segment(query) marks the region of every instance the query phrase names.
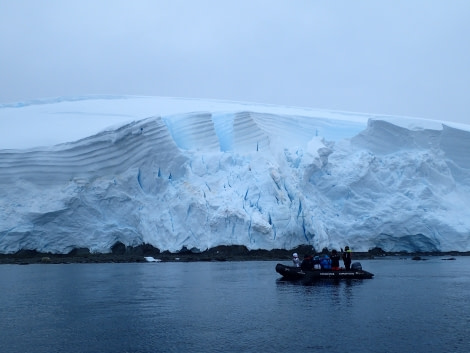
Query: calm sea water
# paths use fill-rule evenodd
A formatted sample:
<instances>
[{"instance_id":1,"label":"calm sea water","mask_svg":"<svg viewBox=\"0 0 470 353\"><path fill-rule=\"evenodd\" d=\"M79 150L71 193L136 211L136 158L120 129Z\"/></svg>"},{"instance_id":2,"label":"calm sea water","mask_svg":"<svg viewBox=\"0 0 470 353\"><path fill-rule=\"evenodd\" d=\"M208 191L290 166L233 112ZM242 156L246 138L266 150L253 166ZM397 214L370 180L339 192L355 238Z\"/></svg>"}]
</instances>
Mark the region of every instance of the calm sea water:
<instances>
[{"instance_id":1,"label":"calm sea water","mask_svg":"<svg viewBox=\"0 0 470 353\"><path fill-rule=\"evenodd\" d=\"M310 285L295 284L281 281L274 270L276 262L171 263L34 265L0 265L0 350L5 353L108 352L324 352L468 352L470 345L470 257L459 257L454 261L445 261L437 257L417 262L410 259L382 259L361 261L363 268L376 274L374 279L342 281L338 283L322 282Z\"/></svg>"}]
</instances>

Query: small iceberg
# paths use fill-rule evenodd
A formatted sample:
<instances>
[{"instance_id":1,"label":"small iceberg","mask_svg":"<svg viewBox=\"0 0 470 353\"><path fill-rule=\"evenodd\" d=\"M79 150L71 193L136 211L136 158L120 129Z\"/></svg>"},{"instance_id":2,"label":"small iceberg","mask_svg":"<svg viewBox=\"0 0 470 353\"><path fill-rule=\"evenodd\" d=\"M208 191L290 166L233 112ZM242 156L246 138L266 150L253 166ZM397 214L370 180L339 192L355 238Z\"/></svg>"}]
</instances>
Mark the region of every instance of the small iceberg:
<instances>
[{"instance_id":1,"label":"small iceberg","mask_svg":"<svg viewBox=\"0 0 470 353\"><path fill-rule=\"evenodd\" d=\"M156 259L151 256L146 256L148 257L144 257L147 262L161 262L162 260L160 259Z\"/></svg>"}]
</instances>

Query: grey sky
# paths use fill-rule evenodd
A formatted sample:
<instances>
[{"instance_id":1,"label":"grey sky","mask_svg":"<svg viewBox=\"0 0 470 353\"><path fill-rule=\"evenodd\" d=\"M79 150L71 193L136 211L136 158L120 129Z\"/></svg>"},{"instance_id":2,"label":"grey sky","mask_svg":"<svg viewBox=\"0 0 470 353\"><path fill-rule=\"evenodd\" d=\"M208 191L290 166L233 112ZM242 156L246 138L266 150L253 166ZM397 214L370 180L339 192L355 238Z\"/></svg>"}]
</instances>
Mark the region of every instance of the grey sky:
<instances>
[{"instance_id":1,"label":"grey sky","mask_svg":"<svg viewBox=\"0 0 470 353\"><path fill-rule=\"evenodd\" d=\"M183 0L154 1L136 0L75 0L0 0L0 104L48 97L96 94L121 94L223 99L361 112L403 115L470 123L470 0L379 0L361 1L345 0L325 1L305 0L282 1L270 0Z\"/></svg>"}]
</instances>

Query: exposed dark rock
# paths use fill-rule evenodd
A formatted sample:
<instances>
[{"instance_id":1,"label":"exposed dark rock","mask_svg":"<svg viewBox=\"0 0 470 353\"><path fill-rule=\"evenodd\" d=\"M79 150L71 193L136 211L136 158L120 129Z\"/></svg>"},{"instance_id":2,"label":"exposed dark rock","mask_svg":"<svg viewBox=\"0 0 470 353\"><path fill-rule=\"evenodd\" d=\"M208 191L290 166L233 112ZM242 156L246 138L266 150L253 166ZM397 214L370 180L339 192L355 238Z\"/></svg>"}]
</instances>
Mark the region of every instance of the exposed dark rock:
<instances>
[{"instance_id":1,"label":"exposed dark rock","mask_svg":"<svg viewBox=\"0 0 470 353\"><path fill-rule=\"evenodd\" d=\"M160 254L160 250L149 244L143 244L138 247L139 249L140 247L144 256L150 255L148 256L154 255L156 255Z\"/></svg>"},{"instance_id":2,"label":"exposed dark rock","mask_svg":"<svg viewBox=\"0 0 470 353\"><path fill-rule=\"evenodd\" d=\"M187 249L187 247L183 246L179 252L178 250L178 254L192 254L199 253L202 252L198 249L197 248Z\"/></svg>"},{"instance_id":3,"label":"exposed dark rock","mask_svg":"<svg viewBox=\"0 0 470 353\"><path fill-rule=\"evenodd\" d=\"M20 250L17 252L16 252L14 256L18 258L29 258L38 256L38 252L35 250L31 250L23 249L25 250Z\"/></svg>"},{"instance_id":4,"label":"exposed dark rock","mask_svg":"<svg viewBox=\"0 0 470 353\"><path fill-rule=\"evenodd\" d=\"M291 250L290 257L292 257L292 253L296 252L296 254L297 252L302 259L304 255L312 255L316 252L313 246L309 245L301 245Z\"/></svg>"},{"instance_id":5,"label":"exposed dark rock","mask_svg":"<svg viewBox=\"0 0 470 353\"><path fill-rule=\"evenodd\" d=\"M87 248L74 248L74 249L70 251L68 255L73 256L86 256L90 255L90 250Z\"/></svg>"},{"instance_id":6,"label":"exposed dark rock","mask_svg":"<svg viewBox=\"0 0 470 353\"><path fill-rule=\"evenodd\" d=\"M368 253L373 256L385 256L386 254L386 252L382 249L378 247L376 247L374 248L369 250Z\"/></svg>"},{"instance_id":7,"label":"exposed dark rock","mask_svg":"<svg viewBox=\"0 0 470 353\"><path fill-rule=\"evenodd\" d=\"M124 255L126 252L126 245L121 242L117 242L111 247L111 251L113 255Z\"/></svg>"},{"instance_id":8,"label":"exposed dark rock","mask_svg":"<svg viewBox=\"0 0 470 353\"><path fill-rule=\"evenodd\" d=\"M0 254L0 264L30 264L49 263L56 264L79 263L117 263L146 262L144 256L151 256L160 261L166 262L223 261L283 261L290 262L294 251L302 255L307 254L316 254L312 246L303 246L288 250L284 249L264 250L249 250L244 246L237 245L229 246L219 246L203 251L184 248L180 252L173 253L166 251L162 251L146 243L136 247L125 246L122 242L117 242L112 248L110 253L92 253L86 248L77 248L66 254L40 253L34 250L21 250L14 254ZM354 260L374 258L373 254L377 254L381 257L388 256L402 256L398 253L387 253L378 248L370 252L353 252ZM414 256L413 260L426 260L420 256L441 256L448 255L453 256L470 256L470 252L461 253L457 252L439 253L404 253L408 256ZM455 261L455 257L447 259Z\"/></svg>"},{"instance_id":9,"label":"exposed dark rock","mask_svg":"<svg viewBox=\"0 0 470 353\"><path fill-rule=\"evenodd\" d=\"M205 253L210 256L246 256L248 255L250 251L245 247L247 246L239 245L233 245L231 246L219 246L206 250Z\"/></svg>"}]
</instances>

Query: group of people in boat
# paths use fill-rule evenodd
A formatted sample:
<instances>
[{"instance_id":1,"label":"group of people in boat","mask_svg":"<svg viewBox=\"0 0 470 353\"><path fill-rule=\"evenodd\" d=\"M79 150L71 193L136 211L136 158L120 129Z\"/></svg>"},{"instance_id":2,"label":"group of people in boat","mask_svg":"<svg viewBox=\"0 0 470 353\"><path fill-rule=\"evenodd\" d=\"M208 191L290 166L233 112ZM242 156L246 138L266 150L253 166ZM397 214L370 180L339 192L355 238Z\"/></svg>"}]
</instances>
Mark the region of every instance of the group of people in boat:
<instances>
[{"instance_id":1,"label":"group of people in boat","mask_svg":"<svg viewBox=\"0 0 470 353\"><path fill-rule=\"evenodd\" d=\"M345 246L344 251L341 247L341 256L336 249L332 250L330 255L325 253L318 255L318 254L313 256L309 254L305 254L303 259L301 262L297 253L293 253L293 262L295 267L299 267L303 270L341 270L340 263L340 259L342 259L344 264L344 269L349 270L351 267L351 251L349 246Z\"/></svg>"}]
</instances>

